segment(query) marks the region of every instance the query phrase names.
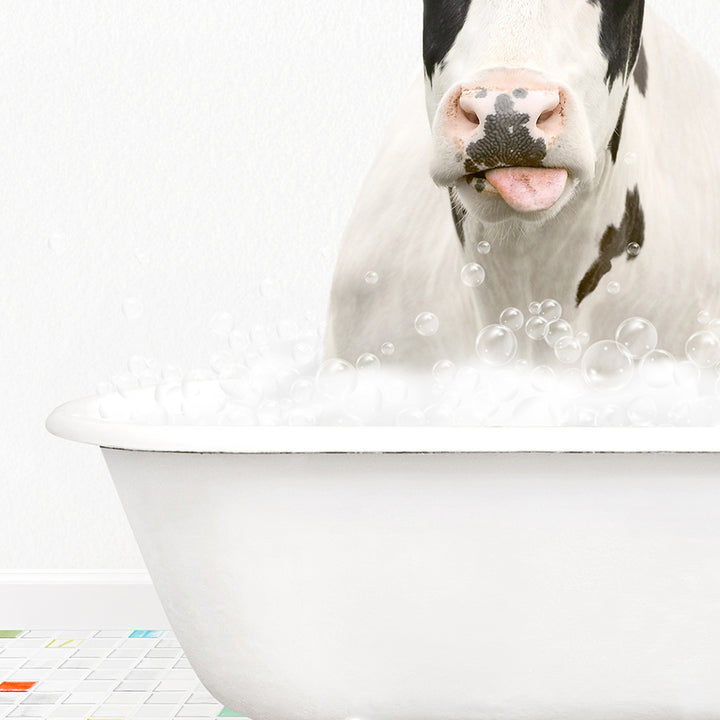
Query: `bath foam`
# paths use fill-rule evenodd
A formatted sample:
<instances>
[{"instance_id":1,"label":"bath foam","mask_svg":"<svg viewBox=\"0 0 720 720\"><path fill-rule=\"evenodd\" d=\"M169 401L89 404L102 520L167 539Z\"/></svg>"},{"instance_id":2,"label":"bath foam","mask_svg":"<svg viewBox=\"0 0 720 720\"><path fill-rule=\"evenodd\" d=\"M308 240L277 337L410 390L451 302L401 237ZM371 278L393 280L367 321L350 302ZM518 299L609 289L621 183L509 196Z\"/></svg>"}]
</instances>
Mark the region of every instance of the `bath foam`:
<instances>
[{"instance_id":1,"label":"bath foam","mask_svg":"<svg viewBox=\"0 0 720 720\"><path fill-rule=\"evenodd\" d=\"M361 354L354 364L339 358L321 359L320 333L253 343L214 355L209 368L182 373L178 369L161 370L157 364L134 357L129 364L136 374L125 374L104 388L97 405L99 416L110 421L157 425L288 426L418 426L429 425L472 426L714 426L720 424L719 339L708 329L693 334L688 343L688 359L677 359L657 348L657 336L651 324L641 318L632 318L621 325L615 338L589 344L587 338L568 334L572 329L558 317L548 322L539 315L531 317L526 326L518 323L517 313L503 313L509 325L490 325L478 334L476 361L461 365L442 360L423 374L389 367L383 352ZM516 333L524 328L541 342L554 341L557 364L533 367L517 356ZM552 303L544 308L549 318L558 315Z\"/></svg>"}]
</instances>

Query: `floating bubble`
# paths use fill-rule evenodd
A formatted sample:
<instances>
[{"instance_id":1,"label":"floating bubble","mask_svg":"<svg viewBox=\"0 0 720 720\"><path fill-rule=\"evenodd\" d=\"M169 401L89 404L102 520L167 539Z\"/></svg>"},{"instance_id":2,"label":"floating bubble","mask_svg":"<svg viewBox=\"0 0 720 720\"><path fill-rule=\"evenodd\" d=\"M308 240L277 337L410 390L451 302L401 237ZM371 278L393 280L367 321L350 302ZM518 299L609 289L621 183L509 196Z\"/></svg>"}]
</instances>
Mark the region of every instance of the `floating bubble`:
<instances>
[{"instance_id":1,"label":"floating bubble","mask_svg":"<svg viewBox=\"0 0 720 720\"><path fill-rule=\"evenodd\" d=\"M382 354L386 356L390 356L394 354L395 350L395 345L391 342L386 342L382 344L380 349Z\"/></svg>"},{"instance_id":2,"label":"floating bubble","mask_svg":"<svg viewBox=\"0 0 720 720\"><path fill-rule=\"evenodd\" d=\"M234 317L228 312L218 312L212 316L210 323L210 327L213 333L219 336L224 337L229 336L234 327Z\"/></svg>"},{"instance_id":3,"label":"floating bubble","mask_svg":"<svg viewBox=\"0 0 720 720\"><path fill-rule=\"evenodd\" d=\"M714 333L718 337L720 338L720 319L713 319L708 326L708 330Z\"/></svg>"},{"instance_id":4,"label":"floating bubble","mask_svg":"<svg viewBox=\"0 0 720 720\"><path fill-rule=\"evenodd\" d=\"M501 314L499 320L501 325L503 325L514 331L518 331L523 327L524 321L524 315L520 309L513 307L507 307Z\"/></svg>"},{"instance_id":5,"label":"floating bubble","mask_svg":"<svg viewBox=\"0 0 720 720\"><path fill-rule=\"evenodd\" d=\"M440 323L438 317L434 314L430 312L423 312L417 316L414 323L415 329L420 336L433 336L438 332Z\"/></svg>"},{"instance_id":6,"label":"floating bubble","mask_svg":"<svg viewBox=\"0 0 720 720\"><path fill-rule=\"evenodd\" d=\"M372 353L362 353L357 359L355 365L358 371L362 373L373 373L378 371L381 366L381 362L379 358Z\"/></svg>"},{"instance_id":7,"label":"floating bubble","mask_svg":"<svg viewBox=\"0 0 720 720\"><path fill-rule=\"evenodd\" d=\"M641 245L636 242L630 242L626 247L626 252L628 256L633 257L637 257L640 253L641 249Z\"/></svg>"},{"instance_id":8,"label":"floating bubble","mask_svg":"<svg viewBox=\"0 0 720 720\"><path fill-rule=\"evenodd\" d=\"M612 295L618 295L621 289L620 283L615 281L610 281L607 285L607 292Z\"/></svg>"},{"instance_id":9,"label":"floating bubble","mask_svg":"<svg viewBox=\"0 0 720 720\"><path fill-rule=\"evenodd\" d=\"M461 269L461 279L464 284L469 287L479 287L484 282L486 274L484 268L480 265L476 263L468 263Z\"/></svg>"},{"instance_id":10,"label":"floating bubble","mask_svg":"<svg viewBox=\"0 0 720 720\"><path fill-rule=\"evenodd\" d=\"M645 355L642 360L640 367L640 372L641 376L646 383L652 387L659 388L671 385L674 381L675 366L676 362L674 357L669 353L663 350L653 350Z\"/></svg>"},{"instance_id":11,"label":"floating bubble","mask_svg":"<svg viewBox=\"0 0 720 720\"><path fill-rule=\"evenodd\" d=\"M126 318L130 320L135 320L142 316L144 309L142 301L136 297L127 297L122 304L122 311Z\"/></svg>"},{"instance_id":12,"label":"floating bubble","mask_svg":"<svg viewBox=\"0 0 720 720\"><path fill-rule=\"evenodd\" d=\"M351 364L344 360L339 358L330 358L322 363L316 374L316 387L323 394L329 397L341 397L353 391L357 384L358 379L356 370Z\"/></svg>"},{"instance_id":13,"label":"floating bubble","mask_svg":"<svg viewBox=\"0 0 720 720\"><path fill-rule=\"evenodd\" d=\"M700 368L708 368L720 362L720 338L710 331L706 330L694 334L688 339L685 348L688 359Z\"/></svg>"},{"instance_id":14,"label":"floating bubble","mask_svg":"<svg viewBox=\"0 0 720 720\"><path fill-rule=\"evenodd\" d=\"M476 251L481 255L486 255L490 253L491 249L491 244L487 241L480 241L476 247Z\"/></svg>"},{"instance_id":15,"label":"floating bubble","mask_svg":"<svg viewBox=\"0 0 720 720\"><path fill-rule=\"evenodd\" d=\"M548 323L547 331L544 339L549 346L554 348L557 342L564 338L572 337L573 333L571 325L565 319L558 319Z\"/></svg>"},{"instance_id":16,"label":"floating bubble","mask_svg":"<svg viewBox=\"0 0 720 720\"><path fill-rule=\"evenodd\" d=\"M517 352L517 340L513 332L507 327L500 325L489 325L480 332L476 339L476 353L483 363L489 366L501 366L510 362L515 356Z\"/></svg>"},{"instance_id":17,"label":"floating bubble","mask_svg":"<svg viewBox=\"0 0 720 720\"><path fill-rule=\"evenodd\" d=\"M548 330L548 322L544 319L534 314L527 322L525 325L525 331L528 337L537 341L544 339Z\"/></svg>"},{"instance_id":18,"label":"floating bubble","mask_svg":"<svg viewBox=\"0 0 720 720\"><path fill-rule=\"evenodd\" d=\"M712 319L711 314L707 311L700 311L697 316L697 322L702 325L709 325Z\"/></svg>"},{"instance_id":19,"label":"floating bubble","mask_svg":"<svg viewBox=\"0 0 720 720\"><path fill-rule=\"evenodd\" d=\"M559 319L562 314L562 306L557 300L551 299L545 299L540 305L538 313L539 316L548 322L551 322Z\"/></svg>"},{"instance_id":20,"label":"floating bubble","mask_svg":"<svg viewBox=\"0 0 720 720\"><path fill-rule=\"evenodd\" d=\"M541 303L536 301L532 302L528 305L528 311L529 311L531 315L538 315L540 311L541 307Z\"/></svg>"},{"instance_id":21,"label":"floating bubble","mask_svg":"<svg viewBox=\"0 0 720 720\"><path fill-rule=\"evenodd\" d=\"M589 343L590 337L589 333L582 331L577 333L576 333L575 337L583 348Z\"/></svg>"},{"instance_id":22,"label":"floating bubble","mask_svg":"<svg viewBox=\"0 0 720 720\"><path fill-rule=\"evenodd\" d=\"M379 274L374 271L367 271L364 277L364 282L370 285L374 285L378 283L379 279Z\"/></svg>"},{"instance_id":23,"label":"floating bubble","mask_svg":"<svg viewBox=\"0 0 720 720\"><path fill-rule=\"evenodd\" d=\"M579 340L571 336L564 336L557 341L554 345L554 352L557 359L564 364L572 364L578 361L582 355L583 349Z\"/></svg>"},{"instance_id":24,"label":"floating bubble","mask_svg":"<svg viewBox=\"0 0 720 720\"><path fill-rule=\"evenodd\" d=\"M658 334L656 329L650 321L640 317L633 317L625 320L618 327L615 335L615 339L625 350L631 358L638 359L642 357L656 348L658 340Z\"/></svg>"},{"instance_id":25,"label":"floating bubble","mask_svg":"<svg viewBox=\"0 0 720 720\"><path fill-rule=\"evenodd\" d=\"M457 371L455 364L450 360L444 359L435 363L432 369L432 375L436 382L443 386L449 385L455 378Z\"/></svg>"},{"instance_id":26,"label":"floating bubble","mask_svg":"<svg viewBox=\"0 0 720 720\"><path fill-rule=\"evenodd\" d=\"M586 351L582 360L582 368L585 378L589 385L598 390L609 391L619 390L626 386L632 379L633 363L623 347L613 340L604 340L591 345Z\"/></svg>"}]
</instances>

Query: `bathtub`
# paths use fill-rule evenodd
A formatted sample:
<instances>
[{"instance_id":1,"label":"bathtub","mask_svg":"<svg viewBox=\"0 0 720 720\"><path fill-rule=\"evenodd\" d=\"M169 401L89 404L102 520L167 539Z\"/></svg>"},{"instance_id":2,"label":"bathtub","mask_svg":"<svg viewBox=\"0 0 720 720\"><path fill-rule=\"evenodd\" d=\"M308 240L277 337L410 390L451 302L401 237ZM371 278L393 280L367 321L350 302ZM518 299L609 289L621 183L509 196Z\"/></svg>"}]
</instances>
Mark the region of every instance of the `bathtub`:
<instances>
[{"instance_id":1,"label":"bathtub","mask_svg":"<svg viewBox=\"0 0 720 720\"><path fill-rule=\"evenodd\" d=\"M400 720L720 718L720 444L717 430L694 429L248 428L133 425L99 420L95 398L61 405L48 419L47 428L60 437L99 445L168 618L199 678L221 703L254 720Z\"/></svg>"}]
</instances>

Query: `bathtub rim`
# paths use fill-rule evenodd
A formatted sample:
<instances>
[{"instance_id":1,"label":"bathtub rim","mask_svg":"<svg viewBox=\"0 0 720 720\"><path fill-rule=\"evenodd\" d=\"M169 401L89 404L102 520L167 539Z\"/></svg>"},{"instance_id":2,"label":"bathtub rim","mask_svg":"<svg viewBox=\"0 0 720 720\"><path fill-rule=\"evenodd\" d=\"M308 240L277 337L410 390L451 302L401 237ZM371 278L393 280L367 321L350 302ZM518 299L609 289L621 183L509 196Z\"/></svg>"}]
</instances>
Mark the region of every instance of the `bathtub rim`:
<instances>
[{"instance_id":1,"label":"bathtub rim","mask_svg":"<svg viewBox=\"0 0 720 720\"><path fill-rule=\"evenodd\" d=\"M55 409L46 420L46 430L60 438L114 449L165 452L250 454L345 453L676 453L720 453L720 429L713 427L458 427L404 427L382 426L344 427L315 426L311 427L194 425L154 425L112 421L99 418L97 412L97 395L66 402Z\"/></svg>"}]
</instances>

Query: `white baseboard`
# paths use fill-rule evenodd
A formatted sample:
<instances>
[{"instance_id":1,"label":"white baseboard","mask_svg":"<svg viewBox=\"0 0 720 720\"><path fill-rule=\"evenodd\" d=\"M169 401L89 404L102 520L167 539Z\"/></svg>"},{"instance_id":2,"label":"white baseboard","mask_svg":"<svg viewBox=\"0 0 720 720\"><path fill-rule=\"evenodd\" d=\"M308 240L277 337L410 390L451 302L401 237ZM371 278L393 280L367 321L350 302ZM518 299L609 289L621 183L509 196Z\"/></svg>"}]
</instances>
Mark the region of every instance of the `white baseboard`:
<instances>
[{"instance_id":1,"label":"white baseboard","mask_svg":"<svg viewBox=\"0 0 720 720\"><path fill-rule=\"evenodd\" d=\"M147 571L97 570L0 571L0 626L4 629L166 629L170 627Z\"/></svg>"}]
</instances>

